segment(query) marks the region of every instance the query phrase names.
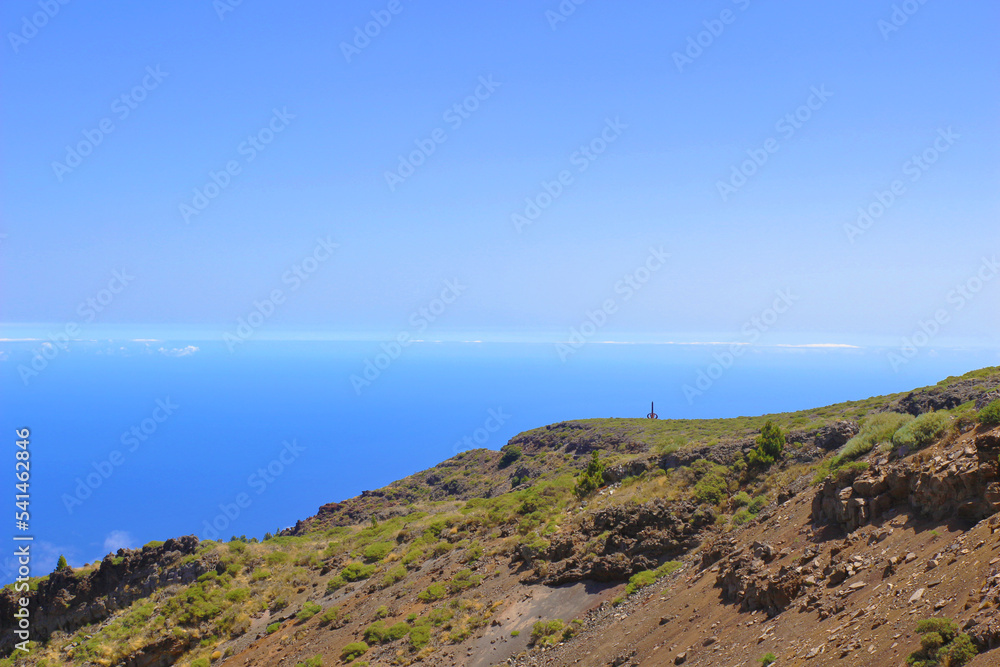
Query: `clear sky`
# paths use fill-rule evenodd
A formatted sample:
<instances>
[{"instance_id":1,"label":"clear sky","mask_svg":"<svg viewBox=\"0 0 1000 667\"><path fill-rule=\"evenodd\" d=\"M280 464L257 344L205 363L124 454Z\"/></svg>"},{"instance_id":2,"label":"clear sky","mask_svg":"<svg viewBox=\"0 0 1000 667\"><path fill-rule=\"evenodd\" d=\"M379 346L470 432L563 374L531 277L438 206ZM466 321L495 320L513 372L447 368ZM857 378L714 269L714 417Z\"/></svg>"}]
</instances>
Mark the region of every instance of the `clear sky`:
<instances>
[{"instance_id":1,"label":"clear sky","mask_svg":"<svg viewBox=\"0 0 1000 667\"><path fill-rule=\"evenodd\" d=\"M1000 113L997 29L1000 7L996 2L774 2L715 0L690 3L588 0L563 17L558 0L452 3L377 0L347 3L105 2L11 0L0 9L4 35L0 105L2 313L5 337L40 335L78 322L81 337L220 337L277 289L281 297L259 335L380 337L411 329L411 318L456 280L461 291L421 336L477 340L564 337L610 298L615 306L598 338L613 340L739 340L744 325L772 305L778 290L790 290L795 303L768 331L771 342L863 344L896 341L944 310L939 342L987 344L995 337L1000 284L988 262L998 248ZM855 227L861 206L875 213L866 228ZM624 277L649 280L629 294ZM670 257L651 261L651 248Z\"/></svg>"}]
</instances>

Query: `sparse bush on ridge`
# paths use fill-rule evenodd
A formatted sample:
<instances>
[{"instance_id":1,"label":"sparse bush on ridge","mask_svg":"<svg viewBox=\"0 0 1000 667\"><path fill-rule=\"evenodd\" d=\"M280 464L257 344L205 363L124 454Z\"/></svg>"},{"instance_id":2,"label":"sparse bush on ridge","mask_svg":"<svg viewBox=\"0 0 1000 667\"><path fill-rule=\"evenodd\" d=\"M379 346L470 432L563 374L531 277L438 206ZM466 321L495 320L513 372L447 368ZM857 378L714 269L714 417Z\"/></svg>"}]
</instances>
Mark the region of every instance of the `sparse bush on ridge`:
<instances>
[{"instance_id":1,"label":"sparse bush on ridge","mask_svg":"<svg viewBox=\"0 0 1000 667\"><path fill-rule=\"evenodd\" d=\"M921 635L921 649L912 653L905 661L913 667L960 667L977 655L978 651L967 634L959 632L957 624L949 618L931 618L920 621L917 625L917 633Z\"/></svg>"},{"instance_id":2,"label":"sparse bush on ridge","mask_svg":"<svg viewBox=\"0 0 1000 667\"><path fill-rule=\"evenodd\" d=\"M353 642L345 645L341 652L341 659L345 661L352 660L363 655L369 650L369 645L364 642Z\"/></svg>"},{"instance_id":3,"label":"sparse bush on ridge","mask_svg":"<svg viewBox=\"0 0 1000 667\"><path fill-rule=\"evenodd\" d=\"M785 442L785 437L781 429L769 419L762 428L760 434L756 440L756 448L749 452L747 463L752 466L765 467L774 463L782 454Z\"/></svg>"},{"instance_id":4,"label":"sparse bush on ridge","mask_svg":"<svg viewBox=\"0 0 1000 667\"><path fill-rule=\"evenodd\" d=\"M605 468L605 464L600 461L598 452L595 449L591 454L591 458L585 470L578 476L575 488L575 492L578 498L582 499L592 494L603 485L603 476Z\"/></svg>"},{"instance_id":5,"label":"sparse bush on ridge","mask_svg":"<svg viewBox=\"0 0 1000 667\"><path fill-rule=\"evenodd\" d=\"M878 444L884 442L891 442L895 433L906 424L914 419L912 415L890 412L873 414L862 421L860 432L849 440L835 457L838 464L855 459L869 452Z\"/></svg>"},{"instance_id":6,"label":"sparse bush on ridge","mask_svg":"<svg viewBox=\"0 0 1000 667\"><path fill-rule=\"evenodd\" d=\"M993 426L1000 425L1000 398L992 401L985 406L976 414L976 418L979 423L988 426Z\"/></svg>"},{"instance_id":7,"label":"sparse bush on ridge","mask_svg":"<svg viewBox=\"0 0 1000 667\"><path fill-rule=\"evenodd\" d=\"M896 447L905 446L912 450L921 449L935 442L946 430L951 421L949 413L936 411L922 414L902 426L892 435L892 444Z\"/></svg>"}]
</instances>

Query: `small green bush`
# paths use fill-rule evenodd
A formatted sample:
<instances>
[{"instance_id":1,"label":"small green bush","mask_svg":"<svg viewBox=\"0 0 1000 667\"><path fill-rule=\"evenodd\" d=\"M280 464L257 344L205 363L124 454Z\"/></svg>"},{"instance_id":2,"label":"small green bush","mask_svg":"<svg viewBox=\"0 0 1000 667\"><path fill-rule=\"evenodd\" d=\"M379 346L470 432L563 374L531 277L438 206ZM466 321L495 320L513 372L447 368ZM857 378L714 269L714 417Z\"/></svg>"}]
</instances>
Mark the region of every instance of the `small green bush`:
<instances>
[{"instance_id":1,"label":"small green bush","mask_svg":"<svg viewBox=\"0 0 1000 667\"><path fill-rule=\"evenodd\" d=\"M592 494L603 485L603 476L605 468L605 464L601 462L597 451L592 451L591 458L585 470L578 475L574 491L578 498L582 499Z\"/></svg>"},{"instance_id":2,"label":"small green bush","mask_svg":"<svg viewBox=\"0 0 1000 667\"><path fill-rule=\"evenodd\" d=\"M560 619L555 619L550 621L538 621L533 626L531 634L531 644L537 646L551 646L557 644L560 640L566 624Z\"/></svg>"},{"instance_id":3,"label":"small green bush","mask_svg":"<svg viewBox=\"0 0 1000 667\"><path fill-rule=\"evenodd\" d=\"M423 625L411 627L409 633L409 640L412 646L416 649L422 648L428 644L430 640L431 631L429 626Z\"/></svg>"},{"instance_id":4,"label":"small green bush","mask_svg":"<svg viewBox=\"0 0 1000 667\"><path fill-rule=\"evenodd\" d=\"M772 652L767 652L760 660L762 667L767 667L777 661L777 656Z\"/></svg>"},{"instance_id":5,"label":"small green bush","mask_svg":"<svg viewBox=\"0 0 1000 667\"><path fill-rule=\"evenodd\" d=\"M977 413L976 418L979 423L983 425L992 427L1000 424L1000 398L992 401L985 406Z\"/></svg>"},{"instance_id":6,"label":"small green bush","mask_svg":"<svg viewBox=\"0 0 1000 667\"><path fill-rule=\"evenodd\" d=\"M750 495L745 491L741 491L735 495L731 499L732 508L737 509L749 505L751 501Z\"/></svg>"},{"instance_id":7,"label":"small green bush","mask_svg":"<svg viewBox=\"0 0 1000 667\"><path fill-rule=\"evenodd\" d=\"M317 614L322 611L322 606L316 603L310 601L306 601L296 616L298 620L304 622L310 619Z\"/></svg>"},{"instance_id":8,"label":"small green bush","mask_svg":"<svg viewBox=\"0 0 1000 667\"><path fill-rule=\"evenodd\" d=\"M522 457L522 449L515 445L503 447L503 453L499 462L499 468L503 469L509 466Z\"/></svg>"},{"instance_id":9,"label":"small green bush","mask_svg":"<svg viewBox=\"0 0 1000 667\"><path fill-rule=\"evenodd\" d=\"M373 564L366 565L361 563L353 562L344 567L340 575L346 582L353 582L368 579L374 572L376 566Z\"/></svg>"},{"instance_id":10,"label":"small green bush","mask_svg":"<svg viewBox=\"0 0 1000 667\"><path fill-rule=\"evenodd\" d=\"M951 420L949 415L944 412L929 412L920 415L902 426L892 437L892 442L895 447L905 446L912 450L921 449L935 442L947 429Z\"/></svg>"},{"instance_id":11,"label":"small green bush","mask_svg":"<svg viewBox=\"0 0 1000 667\"><path fill-rule=\"evenodd\" d=\"M280 629L282 623L276 622L267 626L266 630L267 634L272 634Z\"/></svg>"},{"instance_id":12,"label":"small green bush","mask_svg":"<svg viewBox=\"0 0 1000 667\"><path fill-rule=\"evenodd\" d=\"M766 496L761 495L753 498L747 508L749 512L755 515L759 513L768 504L768 500Z\"/></svg>"},{"instance_id":13,"label":"small green bush","mask_svg":"<svg viewBox=\"0 0 1000 667\"><path fill-rule=\"evenodd\" d=\"M732 515L731 522L737 526L741 526L753 519L753 514L745 508L742 508Z\"/></svg>"},{"instance_id":14,"label":"small green bush","mask_svg":"<svg viewBox=\"0 0 1000 667\"><path fill-rule=\"evenodd\" d=\"M640 589L653 584L660 579L678 570L683 565L678 561L667 561L655 570L645 570L635 574L630 579L625 591L626 596L631 595Z\"/></svg>"},{"instance_id":15,"label":"small green bush","mask_svg":"<svg viewBox=\"0 0 1000 667\"><path fill-rule=\"evenodd\" d=\"M948 618L932 618L920 621L917 625L917 631L921 636L921 649L908 656L906 663L914 667L936 667L940 665L950 667L959 667L969 661L978 653L968 634L960 633L956 623Z\"/></svg>"},{"instance_id":16,"label":"small green bush","mask_svg":"<svg viewBox=\"0 0 1000 667\"><path fill-rule=\"evenodd\" d=\"M322 658L319 654L311 658L310 658L303 662L297 663L294 667L322 667Z\"/></svg>"},{"instance_id":17,"label":"small green bush","mask_svg":"<svg viewBox=\"0 0 1000 667\"><path fill-rule=\"evenodd\" d=\"M906 424L914 419L912 415L890 412L885 412L872 415L863 420L859 433L850 439L837 454L835 467L839 467L840 463L853 460L869 452L878 444L884 442L891 442L895 433Z\"/></svg>"},{"instance_id":18,"label":"small green bush","mask_svg":"<svg viewBox=\"0 0 1000 667\"><path fill-rule=\"evenodd\" d=\"M381 581L381 587L386 588L400 581L406 577L407 571L405 567L401 565L397 565L389 570L383 577Z\"/></svg>"},{"instance_id":19,"label":"small green bush","mask_svg":"<svg viewBox=\"0 0 1000 667\"><path fill-rule=\"evenodd\" d=\"M432 602L441 599L447 595L447 590L443 584L435 582L428 586L429 587L417 595L418 599L425 602Z\"/></svg>"},{"instance_id":20,"label":"small green bush","mask_svg":"<svg viewBox=\"0 0 1000 667\"><path fill-rule=\"evenodd\" d=\"M209 667L211 662L206 658L197 658L190 663L190 667Z\"/></svg>"},{"instance_id":21,"label":"small green bush","mask_svg":"<svg viewBox=\"0 0 1000 667\"><path fill-rule=\"evenodd\" d=\"M768 419L762 428L760 434L756 440L756 448L750 452L747 458L748 464L752 466L768 466L772 464L781 456L785 442L785 437L780 428Z\"/></svg>"},{"instance_id":22,"label":"small green bush","mask_svg":"<svg viewBox=\"0 0 1000 667\"><path fill-rule=\"evenodd\" d=\"M321 615L320 620L322 626L339 620L341 616L341 610L340 606L331 606Z\"/></svg>"},{"instance_id":23,"label":"small green bush","mask_svg":"<svg viewBox=\"0 0 1000 667\"><path fill-rule=\"evenodd\" d=\"M275 551L268 554L265 558L268 565L277 565L285 563L289 559L289 555L287 553L279 551Z\"/></svg>"},{"instance_id":24,"label":"small green bush","mask_svg":"<svg viewBox=\"0 0 1000 667\"><path fill-rule=\"evenodd\" d=\"M382 542L369 545L363 549L363 555L365 559L370 562L378 562L385 558L392 550L394 545L388 542Z\"/></svg>"},{"instance_id":25,"label":"small green bush","mask_svg":"<svg viewBox=\"0 0 1000 667\"><path fill-rule=\"evenodd\" d=\"M341 660L347 661L352 660L365 654L369 650L369 646L364 642L353 642L348 644L342 649L341 656Z\"/></svg>"}]
</instances>

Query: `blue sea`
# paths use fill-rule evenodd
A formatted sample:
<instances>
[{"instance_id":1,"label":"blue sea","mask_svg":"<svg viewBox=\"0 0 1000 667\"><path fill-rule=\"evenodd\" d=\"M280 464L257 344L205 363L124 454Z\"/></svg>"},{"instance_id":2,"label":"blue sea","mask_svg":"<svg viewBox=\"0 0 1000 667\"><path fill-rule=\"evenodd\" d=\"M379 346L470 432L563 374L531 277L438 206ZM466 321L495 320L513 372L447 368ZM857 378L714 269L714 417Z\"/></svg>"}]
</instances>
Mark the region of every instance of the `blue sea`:
<instances>
[{"instance_id":1,"label":"blue sea","mask_svg":"<svg viewBox=\"0 0 1000 667\"><path fill-rule=\"evenodd\" d=\"M552 344L510 343L425 343L409 346L396 359L380 358L377 377L369 368L370 384L352 382L381 351L378 342L250 341L233 353L220 341L161 342L72 342L65 350L50 347L50 360L34 375L23 376L39 343L5 343L0 355L4 431L8 436L9 469L14 473L15 429L31 429L30 534L35 537L35 574L48 573L61 553L75 566L91 562L116 549L191 533L204 537L262 536L315 513L320 505L354 496L435 464L472 445L497 449L519 432L563 420L599 417L644 417L653 400L660 418L712 418L795 410L918 387L1000 361L997 350L928 351L894 372L883 350L864 348L752 348L723 369L719 346L588 344L562 362ZM10 558L0 558L0 577L13 579ZM10 473L7 490L12 516L16 481ZM684 394L685 384L701 392Z\"/></svg>"}]
</instances>

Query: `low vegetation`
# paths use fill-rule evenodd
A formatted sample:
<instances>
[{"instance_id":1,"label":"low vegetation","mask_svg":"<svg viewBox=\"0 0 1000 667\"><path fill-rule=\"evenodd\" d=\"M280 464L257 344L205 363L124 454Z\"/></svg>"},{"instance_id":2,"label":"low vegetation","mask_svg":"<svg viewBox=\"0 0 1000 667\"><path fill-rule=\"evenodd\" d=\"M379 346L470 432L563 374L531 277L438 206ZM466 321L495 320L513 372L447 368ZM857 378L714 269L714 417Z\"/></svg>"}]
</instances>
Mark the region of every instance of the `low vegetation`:
<instances>
[{"instance_id":1,"label":"low vegetation","mask_svg":"<svg viewBox=\"0 0 1000 667\"><path fill-rule=\"evenodd\" d=\"M906 660L907 664L916 667L961 667L979 653L968 635L960 632L958 626L951 619L941 618L932 618L920 621L917 625L917 631L921 636L921 649L911 654Z\"/></svg>"}]
</instances>

